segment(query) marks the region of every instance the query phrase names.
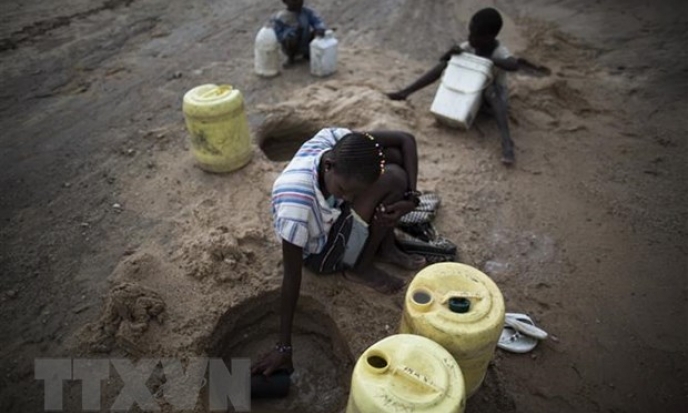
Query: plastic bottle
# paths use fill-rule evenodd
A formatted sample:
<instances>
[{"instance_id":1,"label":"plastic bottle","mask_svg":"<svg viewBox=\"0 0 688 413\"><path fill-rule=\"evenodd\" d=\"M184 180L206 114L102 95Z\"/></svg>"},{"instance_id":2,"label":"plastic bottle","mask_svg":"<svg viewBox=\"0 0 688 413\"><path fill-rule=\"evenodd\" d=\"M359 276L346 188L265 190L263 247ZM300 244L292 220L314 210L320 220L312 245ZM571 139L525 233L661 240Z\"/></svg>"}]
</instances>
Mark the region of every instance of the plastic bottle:
<instances>
[{"instance_id":1,"label":"plastic bottle","mask_svg":"<svg viewBox=\"0 0 688 413\"><path fill-rule=\"evenodd\" d=\"M312 40L310 44L310 66L311 74L315 76L322 77L329 76L336 72L338 48L338 42L332 30L326 30L324 37L317 37Z\"/></svg>"},{"instance_id":2,"label":"plastic bottle","mask_svg":"<svg viewBox=\"0 0 688 413\"><path fill-rule=\"evenodd\" d=\"M254 64L256 73L261 76L268 77L276 76L280 73L281 65L280 47L274 29L269 26L263 26L256 35L254 46Z\"/></svg>"}]
</instances>

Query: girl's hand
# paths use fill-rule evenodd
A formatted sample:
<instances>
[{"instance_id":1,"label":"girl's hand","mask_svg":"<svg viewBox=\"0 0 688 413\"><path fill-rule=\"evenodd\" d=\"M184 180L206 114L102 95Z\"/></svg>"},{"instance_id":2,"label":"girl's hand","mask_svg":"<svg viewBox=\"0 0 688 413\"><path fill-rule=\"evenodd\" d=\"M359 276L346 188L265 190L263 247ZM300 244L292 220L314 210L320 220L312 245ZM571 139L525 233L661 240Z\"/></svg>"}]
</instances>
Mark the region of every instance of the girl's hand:
<instances>
[{"instance_id":1,"label":"girl's hand","mask_svg":"<svg viewBox=\"0 0 688 413\"><path fill-rule=\"evenodd\" d=\"M402 216L415 209L415 203L408 200L402 200L386 206L381 203L377 208L374 218L377 224L388 227L394 227Z\"/></svg>"},{"instance_id":2,"label":"girl's hand","mask_svg":"<svg viewBox=\"0 0 688 413\"><path fill-rule=\"evenodd\" d=\"M293 368L292 358L290 353L284 353L274 349L272 351L263 356L261 360L253 365L251 369L251 374L261 374L268 376L279 370L286 370L291 373L294 369Z\"/></svg>"}]
</instances>

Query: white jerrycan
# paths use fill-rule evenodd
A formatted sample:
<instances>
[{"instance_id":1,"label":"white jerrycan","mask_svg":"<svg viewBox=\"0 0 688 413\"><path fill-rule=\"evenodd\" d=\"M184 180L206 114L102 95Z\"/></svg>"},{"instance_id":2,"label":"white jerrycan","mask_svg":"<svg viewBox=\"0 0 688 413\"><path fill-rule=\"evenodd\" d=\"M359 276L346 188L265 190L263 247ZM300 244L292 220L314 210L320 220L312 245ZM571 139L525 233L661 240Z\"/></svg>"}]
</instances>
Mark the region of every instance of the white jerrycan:
<instances>
[{"instance_id":1,"label":"white jerrycan","mask_svg":"<svg viewBox=\"0 0 688 413\"><path fill-rule=\"evenodd\" d=\"M256 36L254 46L254 59L255 71L259 76L270 77L280 74L281 61L280 47L274 29L266 25L260 29Z\"/></svg>"},{"instance_id":2,"label":"white jerrycan","mask_svg":"<svg viewBox=\"0 0 688 413\"><path fill-rule=\"evenodd\" d=\"M489 85L492 79L492 61L469 53L464 52L451 58L444 72L430 110L438 120L449 126L465 129L469 129L481 105L483 92Z\"/></svg>"},{"instance_id":3,"label":"white jerrycan","mask_svg":"<svg viewBox=\"0 0 688 413\"><path fill-rule=\"evenodd\" d=\"M315 76L322 77L328 76L336 72L337 56L338 42L332 30L327 30L324 37L321 38L317 37L312 40L310 44L310 66L311 74Z\"/></svg>"}]
</instances>

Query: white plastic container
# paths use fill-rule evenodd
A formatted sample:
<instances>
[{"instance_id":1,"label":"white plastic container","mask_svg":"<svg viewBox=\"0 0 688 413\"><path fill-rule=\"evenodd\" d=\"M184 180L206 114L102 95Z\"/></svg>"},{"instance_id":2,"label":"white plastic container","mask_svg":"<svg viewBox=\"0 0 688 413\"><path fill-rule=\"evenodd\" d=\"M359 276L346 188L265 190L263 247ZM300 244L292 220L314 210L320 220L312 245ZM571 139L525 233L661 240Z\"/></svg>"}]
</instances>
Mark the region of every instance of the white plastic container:
<instances>
[{"instance_id":1,"label":"white plastic container","mask_svg":"<svg viewBox=\"0 0 688 413\"><path fill-rule=\"evenodd\" d=\"M492 78L492 61L469 53L464 52L452 57L442 76L441 83L437 91L430 110L440 122L452 127L469 129L481 105L483 91L489 84Z\"/></svg>"},{"instance_id":2,"label":"white plastic container","mask_svg":"<svg viewBox=\"0 0 688 413\"><path fill-rule=\"evenodd\" d=\"M310 66L311 74L315 76L322 77L329 76L336 72L338 48L338 42L332 30L327 30L324 37L321 38L317 37L312 40L310 44Z\"/></svg>"},{"instance_id":3,"label":"white plastic container","mask_svg":"<svg viewBox=\"0 0 688 413\"><path fill-rule=\"evenodd\" d=\"M281 64L281 58L280 47L274 29L268 26L263 26L256 35L254 46L254 59L255 71L259 76L270 77L280 74Z\"/></svg>"}]
</instances>

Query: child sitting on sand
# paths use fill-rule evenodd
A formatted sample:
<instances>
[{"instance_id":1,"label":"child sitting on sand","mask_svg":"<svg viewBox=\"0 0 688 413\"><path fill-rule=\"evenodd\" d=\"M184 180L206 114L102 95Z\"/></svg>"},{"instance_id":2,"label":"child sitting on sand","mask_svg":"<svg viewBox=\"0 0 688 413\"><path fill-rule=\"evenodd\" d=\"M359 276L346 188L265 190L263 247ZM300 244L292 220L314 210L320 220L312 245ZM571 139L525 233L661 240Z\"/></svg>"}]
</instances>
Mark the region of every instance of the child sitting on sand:
<instances>
[{"instance_id":1,"label":"child sitting on sand","mask_svg":"<svg viewBox=\"0 0 688 413\"><path fill-rule=\"evenodd\" d=\"M303 6L303 0L281 0L288 8L277 13L272 20L274 30L284 52L287 56L288 60L287 64L292 64L297 56L302 56L307 59L309 58L309 46L311 41L316 36L323 37L326 28L324 23L314 10Z\"/></svg>"},{"instance_id":2,"label":"child sitting on sand","mask_svg":"<svg viewBox=\"0 0 688 413\"><path fill-rule=\"evenodd\" d=\"M382 293L391 294L402 288L404 282L373 265L373 258L416 271L426 264L424 257L405 254L395 245L394 226L401 217L415 208L419 201L416 186L418 160L415 139L411 134L396 131L356 132L341 128L328 128L320 131L311 139L304 143L275 182L272 194L272 208L275 230L282 244L284 278L282 284L280 341L272 351L253 367L252 372L269 375L278 370L292 371L291 344L292 321L301 286L302 268L304 264L316 273L342 272L346 279L364 284Z\"/></svg>"},{"instance_id":3,"label":"child sitting on sand","mask_svg":"<svg viewBox=\"0 0 688 413\"><path fill-rule=\"evenodd\" d=\"M517 71L522 64L529 64L524 60L513 57L505 46L501 44L496 38L502 27L502 19L500 13L492 8L486 8L479 11L472 16L469 26L469 40L458 46L454 46L444 54L437 65L410 85L399 91L387 94L389 98L395 100L403 100L413 93L433 83L440 78L452 55L468 52L492 60L493 64L493 82L483 91L483 97L494 113L502 139L502 162L507 165L513 164L514 160L513 142L510 136L508 121L508 92L505 71Z\"/></svg>"}]
</instances>

